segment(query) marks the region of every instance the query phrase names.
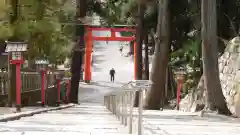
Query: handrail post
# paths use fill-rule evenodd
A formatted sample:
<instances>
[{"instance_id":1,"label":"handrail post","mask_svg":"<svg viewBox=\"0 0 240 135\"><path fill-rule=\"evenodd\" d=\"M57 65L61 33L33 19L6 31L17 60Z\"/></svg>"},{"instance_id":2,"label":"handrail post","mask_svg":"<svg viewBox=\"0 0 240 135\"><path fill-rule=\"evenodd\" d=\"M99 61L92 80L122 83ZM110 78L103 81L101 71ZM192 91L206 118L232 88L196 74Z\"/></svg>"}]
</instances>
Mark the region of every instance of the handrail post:
<instances>
[{"instance_id":1,"label":"handrail post","mask_svg":"<svg viewBox=\"0 0 240 135\"><path fill-rule=\"evenodd\" d=\"M138 114L138 135L142 135L142 111L143 107L142 98L142 89L140 89L139 92L139 99Z\"/></svg>"},{"instance_id":2,"label":"handrail post","mask_svg":"<svg viewBox=\"0 0 240 135\"><path fill-rule=\"evenodd\" d=\"M112 94L109 95L104 98L105 102L106 105L113 114L116 115L116 116L124 126L129 126L129 130L129 134L132 134L133 130L133 109L134 111L133 104L133 100L135 92L138 91L139 93L139 97L138 116L137 115L138 122L138 126L137 124L138 130L138 135L142 135L143 133L143 91L144 89L148 89L152 84L152 82L148 80L134 80L127 84L128 86L128 88L125 92L125 89L122 89L122 91Z\"/></svg>"},{"instance_id":3,"label":"handrail post","mask_svg":"<svg viewBox=\"0 0 240 135\"><path fill-rule=\"evenodd\" d=\"M108 110L110 110L110 96L108 96L107 100L108 104L107 102L108 106Z\"/></svg>"},{"instance_id":4,"label":"handrail post","mask_svg":"<svg viewBox=\"0 0 240 135\"><path fill-rule=\"evenodd\" d=\"M117 101L118 107L117 105L118 110L117 113L118 111L118 116L117 117L119 121L120 119L121 112L120 103L120 96L118 94Z\"/></svg>"},{"instance_id":5,"label":"handrail post","mask_svg":"<svg viewBox=\"0 0 240 135\"><path fill-rule=\"evenodd\" d=\"M113 100L114 96L115 95L111 95L111 111L114 115L114 98Z\"/></svg>"},{"instance_id":6,"label":"handrail post","mask_svg":"<svg viewBox=\"0 0 240 135\"><path fill-rule=\"evenodd\" d=\"M112 102L113 106L113 114L116 115L116 95L113 95L113 104Z\"/></svg>"},{"instance_id":7,"label":"handrail post","mask_svg":"<svg viewBox=\"0 0 240 135\"><path fill-rule=\"evenodd\" d=\"M109 109L111 112L111 95L109 95Z\"/></svg>"},{"instance_id":8,"label":"handrail post","mask_svg":"<svg viewBox=\"0 0 240 135\"><path fill-rule=\"evenodd\" d=\"M104 96L104 106L106 106L106 96Z\"/></svg>"},{"instance_id":9,"label":"handrail post","mask_svg":"<svg viewBox=\"0 0 240 135\"><path fill-rule=\"evenodd\" d=\"M123 112L124 114L124 110L123 106L124 108L123 101L123 96L122 94L120 98L121 100L121 124L124 124L124 119Z\"/></svg>"},{"instance_id":10,"label":"handrail post","mask_svg":"<svg viewBox=\"0 0 240 135\"><path fill-rule=\"evenodd\" d=\"M129 112L130 110L129 114L130 112L129 123L129 134L132 134L132 128L133 114L133 99L132 101L133 97L133 93L131 91L130 94L130 101L129 99L130 104L130 108Z\"/></svg>"},{"instance_id":11,"label":"handrail post","mask_svg":"<svg viewBox=\"0 0 240 135\"><path fill-rule=\"evenodd\" d=\"M118 116L118 95L116 95L115 98L115 109L116 107L115 114L117 118Z\"/></svg>"},{"instance_id":12,"label":"handrail post","mask_svg":"<svg viewBox=\"0 0 240 135\"><path fill-rule=\"evenodd\" d=\"M127 122L128 124L127 119L127 115L128 111L127 104L128 93L126 93L128 92L124 93L124 104L125 108L124 119L124 125L127 126Z\"/></svg>"}]
</instances>

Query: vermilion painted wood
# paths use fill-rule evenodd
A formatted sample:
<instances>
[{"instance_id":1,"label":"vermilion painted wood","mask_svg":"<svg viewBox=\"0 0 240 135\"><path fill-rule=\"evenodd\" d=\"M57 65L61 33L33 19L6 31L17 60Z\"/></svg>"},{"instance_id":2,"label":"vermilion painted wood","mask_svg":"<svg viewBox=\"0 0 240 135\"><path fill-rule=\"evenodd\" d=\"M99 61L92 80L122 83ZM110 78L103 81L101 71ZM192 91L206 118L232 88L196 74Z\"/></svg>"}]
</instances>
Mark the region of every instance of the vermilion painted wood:
<instances>
[{"instance_id":1,"label":"vermilion painted wood","mask_svg":"<svg viewBox=\"0 0 240 135\"><path fill-rule=\"evenodd\" d=\"M182 85L182 79L178 79L177 82L178 80L177 93L177 100L176 98L177 102L177 110L179 110L180 102L180 96Z\"/></svg>"},{"instance_id":2,"label":"vermilion painted wood","mask_svg":"<svg viewBox=\"0 0 240 135\"><path fill-rule=\"evenodd\" d=\"M20 69L20 65L22 64L19 63L14 64L16 65L16 106L21 107L21 91L20 86L21 88L21 81L20 74L21 76ZM19 109L21 108L17 108L17 110Z\"/></svg>"},{"instance_id":3,"label":"vermilion painted wood","mask_svg":"<svg viewBox=\"0 0 240 135\"><path fill-rule=\"evenodd\" d=\"M41 69L41 98L42 106L46 105L45 104L45 70L43 69Z\"/></svg>"},{"instance_id":4,"label":"vermilion painted wood","mask_svg":"<svg viewBox=\"0 0 240 135\"><path fill-rule=\"evenodd\" d=\"M66 95L66 99L65 99L68 104L69 102L69 87L70 83L68 79L66 82L65 91Z\"/></svg>"},{"instance_id":5,"label":"vermilion painted wood","mask_svg":"<svg viewBox=\"0 0 240 135\"><path fill-rule=\"evenodd\" d=\"M11 60L10 62L11 64L15 64L16 66L16 98L15 96L16 100L16 109L18 112L21 111L21 76L20 67L22 63L23 65L24 61L23 59L20 60Z\"/></svg>"},{"instance_id":6,"label":"vermilion painted wood","mask_svg":"<svg viewBox=\"0 0 240 135\"><path fill-rule=\"evenodd\" d=\"M85 40L86 41L85 54L84 70L84 78L85 82L89 82L91 79L91 61L92 45L92 38L91 40L92 35L92 31L87 31L87 36Z\"/></svg>"},{"instance_id":7,"label":"vermilion painted wood","mask_svg":"<svg viewBox=\"0 0 240 135\"><path fill-rule=\"evenodd\" d=\"M136 81L136 73L137 69L136 58L137 49L136 48L136 42L134 42L134 78Z\"/></svg>"},{"instance_id":8,"label":"vermilion painted wood","mask_svg":"<svg viewBox=\"0 0 240 135\"><path fill-rule=\"evenodd\" d=\"M98 41L131 41L135 39L135 37L97 37L93 36L91 39L91 40Z\"/></svg>"},{"instance_id":9,"label":"vermilion painted wood","mask_svg":"<svg viewBox=\"0 0 240 135\"><path fill-rule=\"evenodd\" d=\"M61 96L60 93L61 95L60 86L60 79L58 79L56 80L57 84L57 98L58 102L57 100L58 104L60 104L61 100Z\"/></svg>"},{"instance_id":10,"label":"vermilion painted wood","mask_svg":"<svg viewBox=\"0 0 240 135\"><path fill-rule=\"evenodd\" d=\"M85 29L88 31L108 31L121 32L125 32L123 31L127 32L131 32L135 33L136 31L136 29L130 28L104 28L106 27L102 28L98 28L88 27Z\"/></svg>"}]
</instances>

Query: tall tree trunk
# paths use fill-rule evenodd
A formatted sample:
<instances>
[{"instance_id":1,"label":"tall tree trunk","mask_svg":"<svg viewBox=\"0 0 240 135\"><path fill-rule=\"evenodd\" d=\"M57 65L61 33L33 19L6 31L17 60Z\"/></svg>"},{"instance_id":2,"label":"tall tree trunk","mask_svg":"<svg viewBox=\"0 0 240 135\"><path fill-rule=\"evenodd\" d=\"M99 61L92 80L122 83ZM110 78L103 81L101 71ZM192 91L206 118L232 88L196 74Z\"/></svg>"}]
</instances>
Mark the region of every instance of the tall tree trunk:
<instances>
[{"instance_id":1,"label":"tall tree trunk","mask_svg":"<svg viewBox=\"0 0 240 135\"><path fill-rule=\"evenodd\" d=\"M144 108L149 109L154 109L158 110L159 108L163 108L164 102L164 95L166 79L166 70L168 65L169 45L169 0L160 0L159 3L158 23L157 29L156 46L154 55L154 59L152 68L152 72L151 79L153 83L150 90L147 93L146 102L144 106Z\"/></svg>"},{"instance_id":2,"label":"tall tree trunk","mask_svg":"<svg viewBox=\"0 0 240 135\"><path fill-rule=\"evenodd\" d=\"M202 45L203 65L203 71L204 75L205 87L207 91L207 101L206 108L212 110L216 110L220 113L229 115L230 113L226 103L225 98L222 92L219 76L218 59L218 52L217 31L217 14L216 10L217 6L216 4L216 0L202 0L201 8L202 14L202 18L201 16L202 22L202 29L201 33L202 39Z\"/></svg>"},{"instance_id":3,"label":"tall tree trunk","mask_svg":"<svg viewBox=\"0 0 240 135\"><path fill-rule=\"evenodd\" d=\"M83 51L84 45L84 25L82 24L76 24L76 44L74 48L73 53L71 67L71 71L72 75L71 82L70 101L72 103L78 103L78 93L80 77L81 70L82 64ZM76 22L79 18L83 18L86 16L87 8L87 4L86 0L76 0Z\"/></svg>"},{"instance_id":4,"label":"tall tree trunk","mask_svg":"<svg viewBox=\"0 0 240 135\"><path fill-rule=\"evenodd\" d=\"M148 45L149 47L148 42L148 34L146 31L147 34L145 34L144 42L145 46L144 50L145 48L145 55L144 64L145 68L144 66L145 70L145 74L144 72L145 76L145 79L148 80L149 80L149 55L148 51L149 53L148 49Z\"/></svg>"},{"instance_id":5,"label":"tall tree trunk","mask_svg":"<svg viewBox=\"0 0 240 135\"><path fill-rule=\"evenodd\" d=\"M151 51L150 55L154 54L155 50L155 46L156 48L155 43L155 39L154 38L155 32L152 31L148 34L150 34L151 40L150 39L151 43L151 48L152 46Z\"/></svg>"},{"instance_id":6,"label":"tall tree trunk","mask_svg":"<svg viewBox=\"0 0 240 135\"><path fill-rule=\"evenodd\" d=\"M15 99L16 95L16 66L13 64L11 64L9 68L10 68L10 73L8 74L10 79L9 82L10 80L10 87L8 89L8 106L11 107L13 103L14 105L16 101ZM18 2L20 1L16 0L11 0L10 2L12 10L10 17L10 23L13 27L14 26L18 19L19 10L18 9ZM10 41L18 41L15 31L15 28L14 30L14 34L10 39ZM8 54L11 55L11 53ZM11 56L10 57L11 59Z\"/></svg>"},{"instance_id":7,"label":"tall tree trunk","mask_svg":"<svg viewBox=\"0 0 240 135\"><path fill-rule=\"evenodd\" d=\"M143 35L143 31L144 23L143 25L144 16L145 4L143 2L139 2L138 7L138 15L137 22L136 39L136 62L137 66L136 73L136 80L142 80L142 51ZM135 95L135 99L134 106L137 107L138 105L139 98L139 94L137 91Z\"/></svg>"}]
</instances>

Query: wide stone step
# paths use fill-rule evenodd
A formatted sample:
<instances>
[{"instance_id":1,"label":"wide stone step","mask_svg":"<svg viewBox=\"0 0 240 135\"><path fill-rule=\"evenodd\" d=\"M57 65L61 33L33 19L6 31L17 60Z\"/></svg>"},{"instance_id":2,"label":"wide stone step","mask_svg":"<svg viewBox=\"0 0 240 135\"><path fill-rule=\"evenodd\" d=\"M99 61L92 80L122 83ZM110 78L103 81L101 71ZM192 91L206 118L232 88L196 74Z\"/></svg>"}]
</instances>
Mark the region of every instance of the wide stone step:
<instances>
[{"instance_id":1,"label":"wide stone step","mask_svg":"<svg viewBox=\"0 0 240 135\"><path fill-rule=\"evenodd\" d=\"M118 133L92 133L76 132L1 132L1 135L134 135L136 134L132 134Z\"/></svg>"}]
</instances>

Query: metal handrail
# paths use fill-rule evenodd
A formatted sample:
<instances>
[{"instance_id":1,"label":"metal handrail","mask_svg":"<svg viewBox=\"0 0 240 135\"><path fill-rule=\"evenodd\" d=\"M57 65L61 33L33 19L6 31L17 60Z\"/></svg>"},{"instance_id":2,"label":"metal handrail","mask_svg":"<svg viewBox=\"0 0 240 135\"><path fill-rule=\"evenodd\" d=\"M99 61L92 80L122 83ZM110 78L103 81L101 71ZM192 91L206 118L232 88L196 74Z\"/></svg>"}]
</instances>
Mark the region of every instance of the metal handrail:
<instances>
[{"instance_id":1,"label":"metal handrail","mask_svg":"<svg viewBox=\"0 0 240 135\"><path fill-rule=\"evenodd\" d=\"M133 124L132 126L133 120L133 104L135 92L139 91L139 97L138 116L138 122L137 127L138 131L138 135L142 135L143 134L142 127L142 120L143 100L143 90L145 90L149 88L152 83L150 81L146 80L138 80L134 81L131 81L128 83L122 86L119 90L113 91L109 93L104 96L104 103L107 109L111 111L121 122L122 125L128 126L129 135L133 133ZM140 84L141 85L136 85L136 84ZM132 84L136 83L135 84L135 85Z\"/></svg>"}]
</instances>

